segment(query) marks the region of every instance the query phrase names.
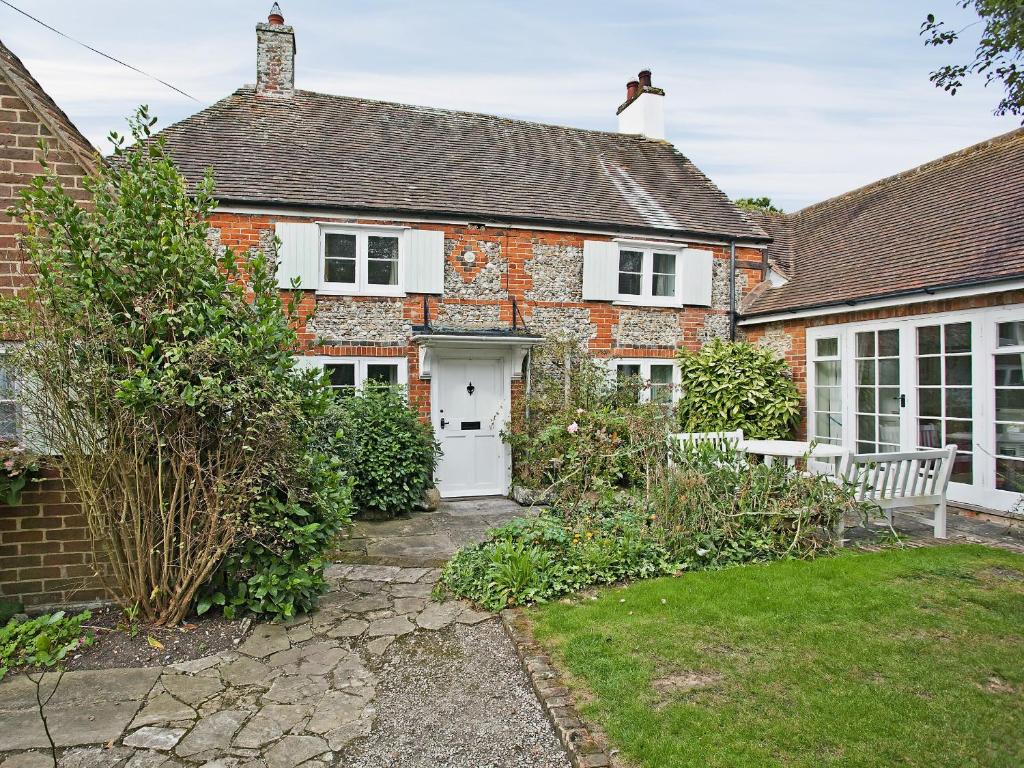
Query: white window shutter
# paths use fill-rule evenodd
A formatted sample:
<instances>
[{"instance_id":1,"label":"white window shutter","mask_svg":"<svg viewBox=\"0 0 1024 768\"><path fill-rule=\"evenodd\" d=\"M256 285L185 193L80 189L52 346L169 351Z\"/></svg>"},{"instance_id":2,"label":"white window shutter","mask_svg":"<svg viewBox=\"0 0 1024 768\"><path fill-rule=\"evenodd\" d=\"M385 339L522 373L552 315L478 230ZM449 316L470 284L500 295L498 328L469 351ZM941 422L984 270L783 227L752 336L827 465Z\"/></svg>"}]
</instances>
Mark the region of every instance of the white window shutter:
<instances>
[{"instance_id":1,"label":"white window shutter","mask_svg":"<svg viewBox=\"0 0 1024 768\"><path fill-rule=\"evenodd\" d=\"M680 276L680 305L685 306L711 306L714 256L712 250L686 249L681 252L679 268Z\"/></svg>"},{"instance_id":2,"label":"white window shutter","mask_svg":"<svg viewBox=\"0 0 1024 768\"><path fill-rule=\"evenodd\" d=\"M292 288L292 278L298 277L300 281L300 288L304 290L317 290L320 284L320 227L314 223L304 223L300 224L279 222L275 226L275 233L281 242L278 249L277 279L279 288Z\"/></svg>"},{"instance_id":3,"label":"white window shutter","mask_svg":"<svg viewBox=\"0 0 1024 768\"><path fill-rule=\"evenodd\" d=\"M618 244L610 241L594 241L586 240L583 246L583 280L582 295L584 300L613 300L617 297L618 279Z\"/></svg>"},{"instance_id":4,"label":"white window shutter","mask_svg":"<svg viewBox=\"0 0 1024 768\"><path fill-rule=\"evenodd\" d=\"M442 294L444 282L444 231L412 229L405 233L405 245L404 290L408 293Z\"/></svg>"}]
</instances>

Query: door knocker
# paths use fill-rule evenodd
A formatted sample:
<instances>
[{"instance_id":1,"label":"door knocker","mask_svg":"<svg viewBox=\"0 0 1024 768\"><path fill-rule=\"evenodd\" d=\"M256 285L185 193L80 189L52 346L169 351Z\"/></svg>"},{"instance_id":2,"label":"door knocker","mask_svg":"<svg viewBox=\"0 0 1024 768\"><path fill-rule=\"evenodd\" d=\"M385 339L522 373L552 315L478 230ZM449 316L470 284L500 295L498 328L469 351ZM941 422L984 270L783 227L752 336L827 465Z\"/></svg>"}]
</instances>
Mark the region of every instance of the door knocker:
<instances>
[{"instance_id":1,"label":"door knocker","mask_svg":"<svg viewBox=\"0 0 1024 768\"><path fill-rule=\"evenodd\" d=\"M472 396L475 390L475 388L471 381L466 388L467 391L470 396Z\"/></svg>"}]
</instances>

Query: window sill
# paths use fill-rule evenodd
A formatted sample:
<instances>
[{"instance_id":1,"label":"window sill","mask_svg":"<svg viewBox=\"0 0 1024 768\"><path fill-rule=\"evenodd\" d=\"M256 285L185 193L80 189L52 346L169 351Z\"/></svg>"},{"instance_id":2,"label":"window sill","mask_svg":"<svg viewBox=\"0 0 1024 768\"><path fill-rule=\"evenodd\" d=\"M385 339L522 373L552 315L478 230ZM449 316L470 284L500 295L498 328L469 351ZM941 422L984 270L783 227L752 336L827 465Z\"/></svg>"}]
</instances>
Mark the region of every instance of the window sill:
<instances>
[{"instance_id":1,"label":"window sill","mask_svg":"<svg viewBox=\"0 0 1024 768\"><path fill-rule=\"evenodd\" d=\"M613 300L612 304L618 306L631 306L661 308L671 308L680 309L683 307L677 301L673 299L669 301L658 300L647 297L625 298L621 297Z\"/></svg>"},{"instance_id":2,"label":"window sill","mask_svg":"<svg viewBox=\"0 0 1024 768\"><path fill-rule=\"evenodd\" d=\"M400 289L388 291L369 291L352 288L336 287L320 287L314 292L319 296L347 296L360 297L383 298L403 298L408 295Z\"/></svg>"}]
</instances>

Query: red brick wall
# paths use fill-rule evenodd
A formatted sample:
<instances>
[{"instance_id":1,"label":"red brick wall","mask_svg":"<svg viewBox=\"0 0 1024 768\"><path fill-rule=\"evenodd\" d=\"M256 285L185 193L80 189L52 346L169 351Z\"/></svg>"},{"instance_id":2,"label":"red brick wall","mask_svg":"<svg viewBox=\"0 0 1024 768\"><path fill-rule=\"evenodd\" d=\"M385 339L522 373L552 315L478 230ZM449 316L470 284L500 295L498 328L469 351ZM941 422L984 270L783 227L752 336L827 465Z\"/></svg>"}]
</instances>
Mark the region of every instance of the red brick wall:
<instances>
[{"instance_id":1,"label":"red brick wall","mask_svg":"<svg viewBox=\"0 0 1024 768\"><path fill-rule=\"evenodd\" d=\"M822 317L802 318L753 326L741 326L742 336L751 341L776 347L783 338L787 346L784 357L791 368L802 397L799 436L806 436L806 407L807 385L806 329L866 321L912 317L935 313L952 312L978 308L1005 306L1024 302L1024 290L1000 292L978 296L913 303L873 310L856 310Z\"/></svg>"},{"instance_id":2,"label":"red brick wall","mask_svg":"<svg viewBox=\"0 0 1024 768\"><path fill-rule=\"evenodd\" d=\"M0 505L0 595L22 600L27 607L94 600L103 594L91 577L91 551L84 519L74 494L64 489L63 481L50 477L26 491L19 506ZM39 141L44 139L48 147L48 162L77 200L87 196L83 184L84 173L71 152L46 126L44 122L0 75L0 294L15 295L23 291L31 279L30 271L19 248L17 237L23 230L6 211L17 200L19 191L41 172ZM0 330L0 341L11 339Z\"/></svg>"}]
</instances>

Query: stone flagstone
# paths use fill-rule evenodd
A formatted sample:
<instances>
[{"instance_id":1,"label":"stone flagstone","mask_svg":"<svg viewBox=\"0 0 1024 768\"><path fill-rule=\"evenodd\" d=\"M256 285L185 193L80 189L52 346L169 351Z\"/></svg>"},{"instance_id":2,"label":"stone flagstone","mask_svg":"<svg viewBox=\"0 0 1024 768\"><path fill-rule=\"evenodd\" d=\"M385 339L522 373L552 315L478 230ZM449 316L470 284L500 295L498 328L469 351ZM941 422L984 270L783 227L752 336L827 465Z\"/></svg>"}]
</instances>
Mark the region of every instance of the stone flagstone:
<instances>
[{"instance_id":1,"label":"stone flagstone","mask_svg":"<svg viewBox=\"0 0 1024 768\"><path fill-rule=\"evenodd\" d=\"M314 736L287 736L267 751L265 758L268 768L292 768L310 759L330 751L330 747L324 739Z\"/></svg>"},{"instance_id":2,"label":"stone flagstone","mask_svg":"<svg viewBox=\"0 0 1024 768\"><path fill-rule=\"evenodd\" d=\"M122 741L125 746L159 750L168 750L174 747L185 733L187 729L181 728L164 728L148 726L135 731Z\"/></svg>"}]
</instances>

